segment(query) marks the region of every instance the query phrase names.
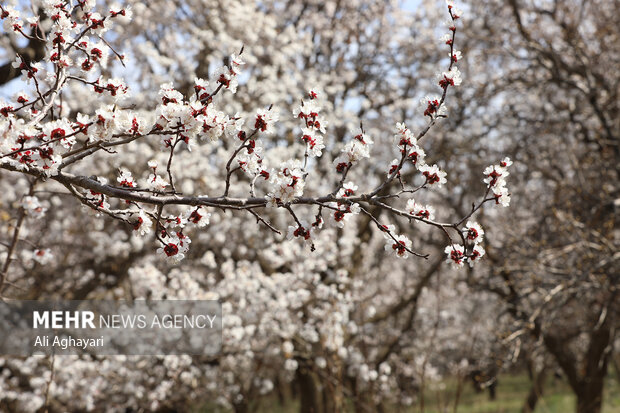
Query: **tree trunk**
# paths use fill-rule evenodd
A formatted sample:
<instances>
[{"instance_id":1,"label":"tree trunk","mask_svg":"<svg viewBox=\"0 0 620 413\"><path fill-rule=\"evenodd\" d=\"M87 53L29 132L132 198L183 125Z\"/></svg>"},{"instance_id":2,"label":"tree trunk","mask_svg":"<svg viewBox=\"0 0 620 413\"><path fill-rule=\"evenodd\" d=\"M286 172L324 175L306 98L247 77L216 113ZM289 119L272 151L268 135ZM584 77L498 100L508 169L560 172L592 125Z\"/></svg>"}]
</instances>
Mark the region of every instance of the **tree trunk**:
<instances>
[{"instance_id":1,"label":"tree trunk","mask_svg":"<svg viewBox=\"0 0 620 413\"><path fill-rule=\"evenodd\" d=\"M588 384L584 384L583 389L577 393L577 413L600 413L602 408L604 381L604 376L597 377L592 377L590 382Z\"/></svg>"},{"instance_id":2,"label":"tree trunk","mask_svg":"<svg viewBox=\"0 0 620 413\"><path fill-rule=\"evenodd\" d=\"M322 387L323 405L323 413L337 413L341 411L338 394L339 390L334 384L329 382L325 382Z\"/></svg>"},{"instance_id":3,"label":"tree trunk","mask_svg":"<svg viewBox=\"0 0 620 413\"><path fill-rule=\"evenodd\" d=\"M300 413L321 413L319 396L316 381L313 374L307 369L301 366L297 370L296 376L299 388L300 404Z\"/></svg>"},{"instance_id":4,"label":"tree trunk","mask_svg":"<svg viewBox=\"0 0 620 413\"><path fill-rule=\"evenodd\" d=\"M233 407L235 413L249 413L249 408L246 400L244 399L243 401L237 404L234 404Z\"/></svg>"},{"instance_id":5,"label":"tree trunk","mask_svg":"<svg viewBox=\"0 0 620 413\"><path fill-rule=\"evenodd\" d=\"M532 367L531 375L532 383L531 387L524 405L522 409L522 413L530 413L534 412L537 403L539 399L543 394L543 390L544 384L546 378L547 368L543 367L540 372L536 372L534 367Z\"/></svg>"},{"instance_id":6,"label":"tree trunk","mask_svg":"<svg viewBox=\"0 0 620 413\"><path fill-rule=\"evenodd\" d=\"M331 379L327 376L323 376L319 374L320 387L322 392L323 408L323 413L340 413L344 410L343 389L345 385L341 378L342 376L342 366L340 361L334 360L330 360L331 362L329 369L332 375Z\"/></svg>"},{"instance_id":7,"label":"tree trunk","mask_svg":"<svg viewBox=\"0 0 620 413\"><path fill-rule=\"evenodd\" d=\"M488 385L489 399L491 401L492 401L496 400L497 382L497 378L493 378L491 383Z\"/></svg>"},{"instance_id":8,"label":"tree trunk","mask_svg":"<svg viewBox=\"0 0 620 413\"><path fill-rule=\"evenodd\" d=\"M576 413L600 413L602 407L604 380L607 374L607 368L614 336L607 324L608 317L602 325L594 329L590 335L590 342L581 367L567 345L556 337L549 335L544 335L544 341L547 348L555 357L566 376L577 397Z\"/></svg>"},{"instance_id":9,"label":"tree trunk","mask_svg":"<svg viewBox=\"0 0 620 413\"><path fill-rule=\"evenodd\" d=\"M285 389L286 383L282 383L279 376L276 376L274 385L275 387L276 393L278 400L278 402L280 406L284 406L286 402Z\"/></svg>"},{"instance_id":10,"label":"tree trunk","mask_svg":"<svg viewBox=\"0 0 620 413\"><path fill-rule=\"evenodd\" d=\"M607 369L613 337L610 329L605 325L598 328L591 334L591 341L586 355L585 372L577 392L577 413L600 413L602 406L604 384L604 380L607 374Z\"/></svg>"}]
</instances>

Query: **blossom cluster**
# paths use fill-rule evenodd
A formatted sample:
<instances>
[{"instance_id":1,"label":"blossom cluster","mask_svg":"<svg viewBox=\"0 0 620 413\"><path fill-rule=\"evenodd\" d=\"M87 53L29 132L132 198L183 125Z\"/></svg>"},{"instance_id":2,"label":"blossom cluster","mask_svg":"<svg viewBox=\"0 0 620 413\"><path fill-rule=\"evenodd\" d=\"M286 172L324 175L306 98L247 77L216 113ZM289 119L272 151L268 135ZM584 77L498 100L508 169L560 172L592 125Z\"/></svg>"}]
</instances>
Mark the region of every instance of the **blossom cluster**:
<instances>
[{"instance_id":1,"label":"blossom cluster","mask_svg":"<svg viewBox=\"0 0 620 413\"><path fill-rule=\"evenodd\" d=\"M484 171L485 178L484 181L488 186L494 197L496 204L500 204L504 207L509 206L511 197L506 186L506 179L509 174L507 168L513 164L510 158L506 157L499 164L488 166Z\"/></svg>"},{"instance_id":2,"label":"blossom cluster","mask_svg":"<svg viewBox=\"0 0 620 413\"><path fill-rule=\"evenodd\" d=\"M22 207L27 215L36 219L40 219L46 214L47 208L43 206L39 200L36 196L24 196L22 200Z\"/></svg>"},{"instance_id":3,"label":"blossom cluster","mask_svg":"<svg viewBox=\"0 0 620 413\"><path fill-rule=\"evenodd\" d=\"M237 132L237 138L243 143L240 147L241 152L237 155L237 161L240 169L242 170L255 181L258 177L262 177L264 180L268 180L272 176L273 172L266 164L264 160L263 148L260 143L256 138L258 133L271 134L275 134L275 126L279 118L279 114L273 107L266 109L259 108L256 112L254 123L254 131L249 135L244 131Z\"/></svg>"},{"instance_id":4,"label":"blossom cluster","mask_svg":"<svg viewBox=\"0 0 620 413\"><path fill-rule=\"evenodd\" d=\"M269 181L271 190L266 196L269 206L276 207L281 204L289 204L298 197L302 196L305 184L303 166L300 160L295 159L285 162L278 171L273 173Z\"/></svg>"},{"instance_id":5,"label":"blossom cluster","mask_svg":"<svg viewBox=\"0 0 620 413\"><path fill-rule=\"evenodd\" d=\"M395 235L395 225L386 225L381 228L384 232L384 237L386 241L385 250L394 252L397 257L405 259L408 258L412 245L412 241L405 235Z\"/></svg>"},{"instance_id":6,"label":"blossom cluster","mask_svg":"<svg viewBox=\"0 0 620 413\"><path fill-rule=\"evenodd\" d=\"M485 254L484 248L480 245L483 239L484 231L478 223L468 221L463 230L462 237L464 241L464 245L453 244L446 247L445 252L448 256L447 260L455 266L460 268L466 261L471 265ZM495 203L504 207L508 206L510 202L510 194L506 186L506 178L510 173L506 170L512 163L511 159L506 156L499 164L488 166L484 171L485 176L484 181L487 185L487 195L489 192L493 195L482 202L491 201L495 201Z\"/></svg>"},{"instance_id":7,"label":"blossom cluster","mask_svg":"<svg viewBox=\"0 0 620 413\"><path fill-rule=\"evenodd\" d=\"M338 227L343 228L346 222L353 216L357 215L361 211L359 204L352 202L338 202L334 203L330 203L335 211L332 215L334 221ZM345 199L354 196L356 191L358 190L358 186L352 182L348 182L343 184L342 188L337 193L335 197Z\"/></svg>"},{"instance_id":8,"label":"blossom cluster","mask_svg":"<svg viewBox=\"0 0 620 413\"><path fill-rule=\"evenodd\" d=\"M362 133L355 135L353 139L346 143L342 149L338 157L334 160L335 168L338 173L343 173L363 159L370 158L370 149L373 143L372 139L362 131Z\"/></svg>"},{"instance_id":9,"label":"blossom cluster","mask_svg":"<svg viewBox=\"0 0 620 413\"><path fill-rule=\"evenodd\" d=\"M309 90L308 94L310 101L301 100L300 106L293 111L293 115L301 120L303 124L301 131L301 139L306 145L306 153L311 156L316 157L321 156L323 148L325 148L323 135L326 131L327 121L320 116L321 107L318 103L318 99L320 92L315 88Z\"/></svg>"},{"instance_id":10,"label":"blossom cluster","mask_svg":"<svg viewBox=\"0 0 620 413\"><path fill-rule=\"evenodd\" d=\"M476 222L468 221L462 232L463 237L465 241L465 245L452 244L446 247L445 252L447 255L447 261L455 267L462 267L466 261L471 266L485 254L485 250L481 245L484 235L484 231L480 225Z\"/></svg>"},{"instance_id":11,"label":"blossom cluster","mask_svg":"<svg viewBox=\"0 0 620 413\"><path fill-rule=\"evenodd\" d=\"M156 230L156 236L162 246L156 251L161 256L172 263L176 263L184 259L188 251L192 241L187 233L190 228L203 228L210 223L211 214L205 211L202 206L187 208L185 211L178 215L172 215L159 219L152 213L148 213L145 211L140 211L137 222L134 225L134 230L138 230L143 234L150 233L150 227L155 220ZM156 217L153 220L149 217Z\"/></svg>"},{"instance_id":12,"label":"blossom cluster","mask_svg":"<svg viewBox=\"0 0 620 413\"><path fill-rule=\"evenodd\" d=\"M396 133L394 136L395 142L402 156L401 160L397 159L393 160L387 173L388 178L395 176L400 177L400 172L403 166L405 160L409 161L424 177L424 185L431 187L436 186L440 189L447 181L446 177L447 173L443 171L435 164L429 165L425 162L426 154L424 150L418 145L418 140L410 129L403 123L397 123L396 128Z\"/></svg>"},{"instance_id":13,"label":"blossom cluster","mask_svg":"<svg viewBox=\"0 0 620 413\"><path fill-rule=\"evenodd\" d=\"M202 88L208 87L208 82L202 79L196 78L194 82L195 93L190 97L189 101L169 83L161 85L159 93L161 101L156 110L156 121L153 127L154 131L161 135L161 149L173 151L177 145L182 143L191 152L191 147L197 139L201 141L213 141L224 135L229 137L234 136L240 131L244 121L237 116L231 117L218 110L211 100L211 94L205 95ZM141 123L136 119L137 129Z\"/></svg>"},{"instance_id":14,"label":"blossom cluster","mask_svg":"<svg viewBox=\"0 0 620 413\"><path fill-rule=\"evenodd\" d=\"M417 202L412 198L407 201L406 209L409 214L418 219L425 220L434 220L435 208L430 205L423 205Z\"/></svg>"}]
</instances>

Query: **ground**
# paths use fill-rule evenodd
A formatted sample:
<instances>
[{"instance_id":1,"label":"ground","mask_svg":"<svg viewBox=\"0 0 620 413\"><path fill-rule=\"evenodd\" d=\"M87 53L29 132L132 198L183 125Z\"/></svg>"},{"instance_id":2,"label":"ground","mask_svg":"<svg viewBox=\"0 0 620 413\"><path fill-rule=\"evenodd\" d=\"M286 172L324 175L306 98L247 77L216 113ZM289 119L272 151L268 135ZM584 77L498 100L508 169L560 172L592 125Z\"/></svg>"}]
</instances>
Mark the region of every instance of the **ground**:
<instances>
[{"instance_id":1,"label":"ground","mask_svg":"<svg viewBox=\"0 0 620 413\"><path fill-rule=\"evenodd\" d=\"M470 382L465 382L457 409L454 406L457 384L457 379L449 379L426 392L424 413L521 413L522 406L531 385L526 374L505 374L499 377L496 401L489 401L487 392L476 393ZM543 396L539 401L536 413L567 413L575 410L575 397L570 390L567 383L561 379L549 377L546 383ZM620 384L617 375L610 374L607 380L602 413L620 413ZM298 401L292 401L282 406L278 405L277 401L269 402L265 400L259 413L295 413L299 411ZM205 406L196 412L209 413L229 413L225 410L220 410ZM408 409L395 409L394 412L411 413L421 413L419 406L413 406Z\"/></svg>"}]
</instances>

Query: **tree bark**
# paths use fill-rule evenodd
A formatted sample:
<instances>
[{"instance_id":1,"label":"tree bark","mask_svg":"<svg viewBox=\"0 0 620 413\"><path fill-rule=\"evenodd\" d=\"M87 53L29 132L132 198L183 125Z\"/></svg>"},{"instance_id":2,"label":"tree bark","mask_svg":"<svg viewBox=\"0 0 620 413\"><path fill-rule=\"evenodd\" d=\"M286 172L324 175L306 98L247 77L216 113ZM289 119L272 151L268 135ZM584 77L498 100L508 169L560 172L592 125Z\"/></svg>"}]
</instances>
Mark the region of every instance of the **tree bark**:
<instances>
[{"instance_id":1,"label":"tree bark","mask_svg":"<svg viewBox=\"0 0 620 413\"><path fill-rule=\"evenodd\" d=\"M577 413L600 413L602 406L604 384L604 380L607 374L607 366L609 361L611 340L613 340L613 335L610 329L604 324L593 332L591 336L591 341L586 355L585 366L585 372L579 391L577 391Z\"/></svg>"},{"instance_id":2,"label":"tree bark","mask_svg":"<svg viewBox=\"0 0 620 413\"><path fill-rule=\"evenodd\" d=\"M245 400L241 402L233 405L234 411L236 413L249 413L249 410L247 402Z\"/></svg>"},{"instance_id":3,"label":"tree bark","mask_svg":"<svg viewBox=\"0 0 620 413\"><path fill-rule=\"evenodd\" d=\"M602 406L602 394L603 386L601 385L600 387L592 388L577 395L577 406L576 413L600 413ZM601 382L602 385L602 379Z\"/></svg>"},{"instance_id":4,"label":"tree bark","mask_svg":"<svg viewBox=\"0 0 620 413\"><path fill-rule=\"evenodd\" d=\"M300 406L300 413L322 413L320 407L319 393L317 388L317 384L313 374L307 369L301 366L297 369L296 378L299 386Z\"/></svg>"},{"instance_id":5,"label":"tree bark","mask_svg":"<svg viewBox=\"0 0 620 413\"><path fill-rule=\"evenodd\" d=\"M535 411L535 408L539 399L543 394L544 383L546 378L547 368L545 365L537 374L535 367L533 365L531 370L532 380L532 385L529 392L524 405L522 409L522 413L531 413Z\"/></svg>"},{"instance_id":6,"label":"tree bark","mask_svg":"<svg viewBox=\"0 0 620 413\"><path fill-rule=\"evenodd\" d=\"M604 381L606 374L606 369L590 375L583 381L581 390L577 392L577 406L576 413L600 413L602 408ZM602 361L606 367L607 360Z\"/></svg>"}]
</instances>

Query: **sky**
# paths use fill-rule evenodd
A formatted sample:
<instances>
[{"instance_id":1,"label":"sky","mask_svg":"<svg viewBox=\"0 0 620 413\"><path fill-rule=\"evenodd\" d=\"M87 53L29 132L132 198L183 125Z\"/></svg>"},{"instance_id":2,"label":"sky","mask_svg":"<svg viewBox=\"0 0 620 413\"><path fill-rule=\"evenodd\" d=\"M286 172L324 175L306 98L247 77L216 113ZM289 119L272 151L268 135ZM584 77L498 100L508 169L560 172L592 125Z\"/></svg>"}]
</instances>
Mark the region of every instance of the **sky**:
<instances>
[{"instance_id":1,"label":"sky","mask_svg":"<svg viewBox=\"0 0 620 413\"><path fill-rule=\"evenodd\" d=\"M415 10L420 5L423 0L403 0L403 9L411 11ZM436 2L438 0L425 0L428 1L434 1Z\"/></svg>"}]
</instances>

